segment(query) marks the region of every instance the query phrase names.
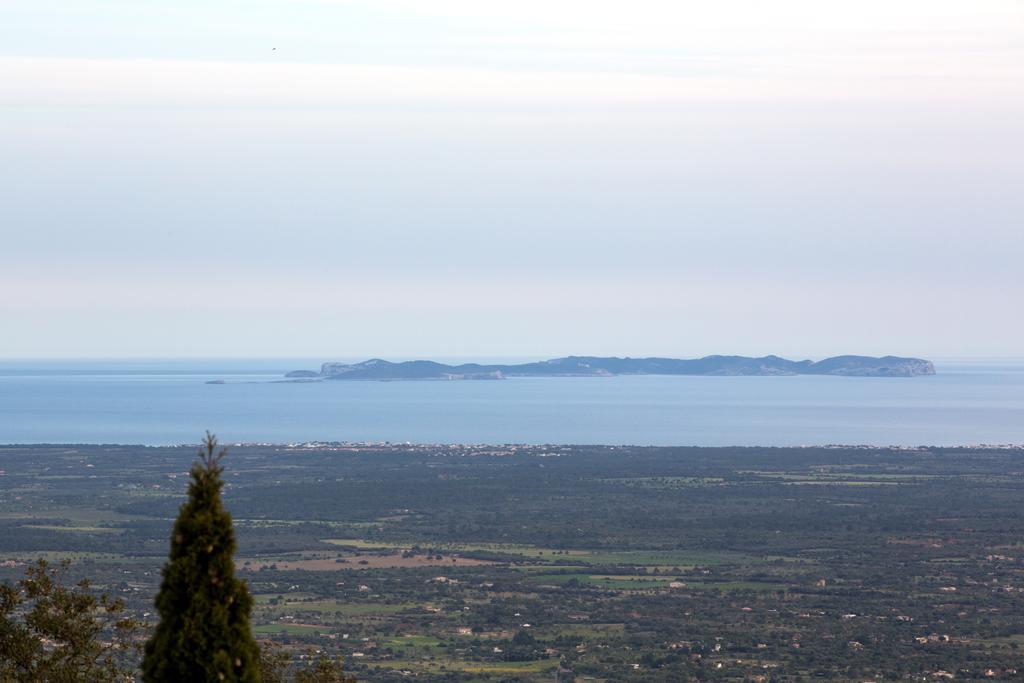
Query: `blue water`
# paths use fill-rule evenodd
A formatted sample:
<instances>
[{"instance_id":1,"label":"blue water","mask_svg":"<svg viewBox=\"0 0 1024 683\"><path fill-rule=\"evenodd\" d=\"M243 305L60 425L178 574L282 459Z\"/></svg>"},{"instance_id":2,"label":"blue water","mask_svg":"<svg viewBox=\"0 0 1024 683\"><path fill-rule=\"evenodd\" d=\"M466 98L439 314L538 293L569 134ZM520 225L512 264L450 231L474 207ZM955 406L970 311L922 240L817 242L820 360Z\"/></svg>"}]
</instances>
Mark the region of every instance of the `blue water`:
<instances>
[{"instance_id":1,"label":"blue water","mask_svg":"<svg viewBox=\"0 0 1024 683\"><path fill-rule=\"evenodd\" d=\"M820 377L698 377L530 378L488 381L270 383L287 370L318 366L311 360L179 361L0 361L0 443L134 443L158 445L196 442L208 428L226 442L382 441L430 443L585 443L675 445L810 445L825 444L928 445L1024 444L1024 361L949 361L936 363L939 375L906 379ZM224 385L204 384L208 380L226 380Z\"/></svg>"}]
</instances>

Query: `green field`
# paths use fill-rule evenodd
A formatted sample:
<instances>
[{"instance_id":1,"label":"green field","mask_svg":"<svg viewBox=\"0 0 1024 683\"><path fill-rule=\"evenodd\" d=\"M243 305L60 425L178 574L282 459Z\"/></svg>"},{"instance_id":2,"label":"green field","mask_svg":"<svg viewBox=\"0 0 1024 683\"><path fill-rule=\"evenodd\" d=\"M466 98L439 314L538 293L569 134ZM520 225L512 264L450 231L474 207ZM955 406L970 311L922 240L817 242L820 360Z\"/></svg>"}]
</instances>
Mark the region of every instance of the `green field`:
<instances>
[{"instance_id":1,"label":"green field","mask_svg":"<svg viewBox=\"0 0 1024 683\"><path fill-rule=\"evenodd\" d=\"M417 607L417 603L401 603L397 604L377 603L353 603L330 600L298 601L283 601L278 604L270 604L267 596L259 596L258 602L260 610L272 618L274 614L320 613L329 615L353 618L393 615Z\"/></svg>"},{"instance_id":2,"label":"green field","mask_svg":"<svg viewBox=\"0 0 1024 683\"><path fill-rule=\"evenodd\" d=\"M273 635L277 634L294 635L305 635L319 632L324 633L331 631L329 627L297 624L274 624L261 624L253 627L253 633L259 635Z\"/></svg>"}]
</instances>

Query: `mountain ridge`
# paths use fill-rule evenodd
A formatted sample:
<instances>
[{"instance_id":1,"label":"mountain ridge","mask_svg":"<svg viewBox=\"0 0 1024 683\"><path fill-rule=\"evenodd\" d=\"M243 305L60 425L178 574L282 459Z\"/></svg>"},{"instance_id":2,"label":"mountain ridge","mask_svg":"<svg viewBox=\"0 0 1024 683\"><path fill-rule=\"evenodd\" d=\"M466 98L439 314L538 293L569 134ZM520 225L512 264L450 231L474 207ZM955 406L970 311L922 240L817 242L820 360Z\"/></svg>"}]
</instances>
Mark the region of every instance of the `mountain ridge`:
<instances>
[{"instance_id":1,"label":"mountain ridge","mask_svg":"<svg viewBox=\"0 0 1024 683\"><path fill-rule=\"evenodd\" d=\"M323 363L319 371L299 370L287 373L285 377L297 379L352 380L401 380L434 379L455 380L488 379L494 380L512 377L540 377L569 376L592 377L626 375L752 376L807 375L824 375L858 377L910 377L936 374L932 362L920 358L889 356L877 357L854 355L833 356L819 361L803 360L795 361L772 355L760 357L713 355L695 359L570 356L531 363L509 364L487 364L469 363L450 365L428 360L393 362L377 358L351 364L332 362Z\"/></svg>"}]
</instances>

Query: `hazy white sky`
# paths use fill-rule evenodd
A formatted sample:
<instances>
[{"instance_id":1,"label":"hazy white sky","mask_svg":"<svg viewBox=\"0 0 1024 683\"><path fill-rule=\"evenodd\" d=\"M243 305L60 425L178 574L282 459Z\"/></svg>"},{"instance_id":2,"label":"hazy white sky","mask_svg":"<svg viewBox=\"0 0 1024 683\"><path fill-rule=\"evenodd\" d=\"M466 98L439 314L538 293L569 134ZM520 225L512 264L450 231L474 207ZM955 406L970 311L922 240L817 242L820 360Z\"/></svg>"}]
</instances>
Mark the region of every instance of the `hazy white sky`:
<instances>
[{"instance_id":1,"label":"hazy white sky","mask_svg":"<svg viewBox=\"0 0 1024 683\"><path fill-rule=\"evenodd\" d=\"M1024 274L1024 3L1019 0L775 0L585 2L573 0L292 0L286 1L0 0L0 356L231 356L396 357L597 354L694 356L712 352L820 357L845 352L923 355L1024 355Z\"/></svg>"}]
</instances>

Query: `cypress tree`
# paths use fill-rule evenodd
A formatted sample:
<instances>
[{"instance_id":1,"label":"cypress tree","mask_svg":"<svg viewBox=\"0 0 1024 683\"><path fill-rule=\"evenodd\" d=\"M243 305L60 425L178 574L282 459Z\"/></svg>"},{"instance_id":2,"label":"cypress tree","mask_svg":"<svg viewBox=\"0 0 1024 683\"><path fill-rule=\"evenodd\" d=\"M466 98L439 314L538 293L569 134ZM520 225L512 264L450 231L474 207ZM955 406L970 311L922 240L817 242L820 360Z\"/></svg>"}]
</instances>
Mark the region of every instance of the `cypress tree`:
<instances>
[{"instance_id":1,"label":"cypress tree","mask_svg":"<svg viewBox=\"0 0 1024 683\"><path fill-rule=\"evenodd\" d=\"M155 603L161 620L145 648L142 679L148 683L219 682L258 683L260 656L258 647L252 636L249 622L252 600L244 583L234 577L233 553L236 547L231 517L222 505L221 490L223 486L221 460L227 450L217 450L216 438L208 433L192 470L187 501L181 508L173 529L169 559L162 572L163 581Z\"/></svg>"}]
</instances>

